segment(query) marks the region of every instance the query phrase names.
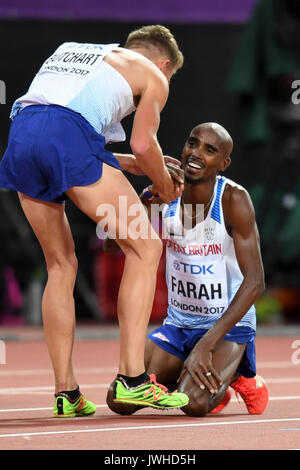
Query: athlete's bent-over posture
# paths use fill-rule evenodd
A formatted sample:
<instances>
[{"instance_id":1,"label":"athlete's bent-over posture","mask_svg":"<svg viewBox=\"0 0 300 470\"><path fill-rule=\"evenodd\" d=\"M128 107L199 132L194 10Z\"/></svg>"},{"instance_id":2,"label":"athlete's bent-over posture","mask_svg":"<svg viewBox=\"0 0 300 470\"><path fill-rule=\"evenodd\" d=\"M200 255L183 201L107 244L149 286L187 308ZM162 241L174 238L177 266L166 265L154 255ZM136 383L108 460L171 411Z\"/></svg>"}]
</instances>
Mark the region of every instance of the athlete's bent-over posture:
<instances>
[{"instance_id":1,"label":"athlete's bent-over posture","mask_svg":"<svg viewBox=\"0 0 300 470\"><path fill-rule=\"evenodd\" d=\"M116 44L83 44L72 42L62 44L42 65L25 95L16 100L11 113L12 121L7 149L0 165L0 186L17 191L24 212L43 250L48 272L48 279L42 302L42 311L46 339L54 370L56 398L53 413L59 417L93 414L97 407L82 396L72 368L72 351L74 338L75 318L73 292L77 269L74 243L64 207L64 200L68 197L88 216L98 224L105 217L100 205L111 204L114 208L116 217L109 219L109 229L116 233L116 240L127 257L118 298L118 315L120 330L120 348L119 377L125 387L118 395L119 401L131 400L138 392L130 388L132 384L152 390L153 386L164 395L157 405L149 395L149 406L158 405L163 408L177 407L187 403L188 398L180 393L169 395L146 374L144 362L145 335L152 307L157 268L162 249L161 241L155 232L150 239L134 238L128 229L131 219L130 214L119 213L119 196L126 197L128 209L133 204L141 204L138 196L120 169L128 170L138 174L146 174L155 184L165 202L169 203L181 194L182 188L175 185L167 169L157 137L161 111L167 102L170 78L183 65L183 57L173 36L167 28L158 25L144 27L130 34L123 49ZM125 136L120 121L135 110L135 114L130 141L133 155L114 155L104 148L107 143L124 140Z\"/></svg>"}]
</instances>

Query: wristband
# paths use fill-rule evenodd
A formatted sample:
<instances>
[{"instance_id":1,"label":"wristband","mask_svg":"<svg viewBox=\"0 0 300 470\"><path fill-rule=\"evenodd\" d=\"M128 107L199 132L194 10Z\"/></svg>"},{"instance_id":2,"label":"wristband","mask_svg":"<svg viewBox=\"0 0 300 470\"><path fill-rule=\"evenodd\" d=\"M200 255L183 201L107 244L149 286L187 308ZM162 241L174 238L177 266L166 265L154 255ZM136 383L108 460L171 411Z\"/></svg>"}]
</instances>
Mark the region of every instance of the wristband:
<instances>
[{"instance_id":1,"label":"wristband","mask_svg":"<svg viewBox=\"0 0 300 470\"><path fill-rule=\"evenodd\" d=\"M143 190L143 191L142 195L146 197L146 199L150 201L152 199L159 196L159 194L152 194L150 191L150 186L149 186L147 187Z\"/></svg>"}]
</instances>

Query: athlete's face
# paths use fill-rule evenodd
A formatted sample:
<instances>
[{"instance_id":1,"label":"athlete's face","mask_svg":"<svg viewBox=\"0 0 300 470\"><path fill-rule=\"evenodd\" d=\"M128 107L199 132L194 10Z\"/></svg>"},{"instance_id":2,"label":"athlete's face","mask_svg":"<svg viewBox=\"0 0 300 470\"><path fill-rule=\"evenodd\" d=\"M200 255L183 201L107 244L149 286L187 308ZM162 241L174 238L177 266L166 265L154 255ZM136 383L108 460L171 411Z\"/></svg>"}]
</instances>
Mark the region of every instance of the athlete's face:
<instances>
[{"instance_id":1,"label":"athlete's face","mask_svg":"<svg viewBox=\"0 0 300 470\"><path fill-rule=\"evenodd\" d=\"M182 166L184 170L185 181L189 183L195 184L210 177L215 177L220 171L224 171L230 163L230 157L228 156L228 142L224 140L222 133L212 127L202 126L200 125L193 129L183 149L182 156Z\"/></svg>"}]
</instances>

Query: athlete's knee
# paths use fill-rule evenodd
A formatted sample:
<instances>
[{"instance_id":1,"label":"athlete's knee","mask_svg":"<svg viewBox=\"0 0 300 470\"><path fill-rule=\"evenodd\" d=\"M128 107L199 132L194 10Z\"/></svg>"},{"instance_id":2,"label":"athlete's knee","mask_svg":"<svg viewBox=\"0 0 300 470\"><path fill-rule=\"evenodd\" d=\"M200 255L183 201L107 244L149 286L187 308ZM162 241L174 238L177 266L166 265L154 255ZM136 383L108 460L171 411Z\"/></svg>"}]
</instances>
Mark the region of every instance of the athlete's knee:
<instances>
[{"instance_id":1,"label":"athlete's knee","mask_svg":"<svg viewBox=\"0 0 300 470\"><path fill-rule=\"evenodd\" d=\"M146 265L149 268L153 267L156 268L162 255L163 247L162 241L158 237L157 239L137 240L133 240L126 243L123 249L125 256L129 258L131 257L135 259L135 261L140 261Z\"/></svg>"},{"instance_id":2,"label":"athlete's knee","mask_svg":"<svg viewBox=\"0 0 300 470\"><path fill-rule=\"evenodd\" d=\"M189 404L182 408L182 411L187 415L193 417L202 417L206 415L209 411L210 409L210 401L208 395L205 393L195 393L191 392L185 392L189 397Z\"/></svg>"},{"instance_id":3,"label":"athlete's knee","mask_svg":"<svg viewBox=\"0 0 300 470\"><path fill-rule=\"evenodd\" d=\"M161 257L163 250L163 246L162 242L159 238L157 239L149 240L149 244L147 244L146 248L146 252L144 255L151 263L151 261L157 265Z\"/></svg>"},{"instance_id":4,"label":"athlete's knee","mask_svg":"<svg viewBox=\"0 0 300 470\"><path fill-rule=\"evenodd\" d=\"M50 256L49 254L46 258L46 260L48 275L53 275L57 277L59 276L65 279L70 279L71 281L75 281L78 269L78 261L75 252L71 251L71 252L67 254L63 253L54 253Z\"/></svg>"},{"instance_id":5,"label":"athlete's knee","mask_svg":"<svg viewBox=\"0 0 300 470\"><path fill-rule=\"evenodd\" d=\"M187 394L189 398L189 404L182 408L182 411L189 416L199 417L204 416L209 412L210 408L210 404L212 396L207 389L202 390L194 381L188 372L180 383L178 387L178 391L182 392Z\"/></svg>"}]
</instances>

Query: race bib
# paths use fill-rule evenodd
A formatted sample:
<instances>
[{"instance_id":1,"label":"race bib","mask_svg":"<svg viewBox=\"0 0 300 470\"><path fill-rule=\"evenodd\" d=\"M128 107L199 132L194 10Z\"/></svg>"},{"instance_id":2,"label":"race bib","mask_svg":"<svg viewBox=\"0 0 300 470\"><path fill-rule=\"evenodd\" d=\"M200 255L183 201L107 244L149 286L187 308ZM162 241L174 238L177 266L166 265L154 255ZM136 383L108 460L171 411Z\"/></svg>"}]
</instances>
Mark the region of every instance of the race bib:
<instances>
[{"instance_id":1,"label":"race bib","mask_svg":"<svg viewBox=\"0 0 300 470\"><path fill-rule=\"evenodd\" d=\"M118 46L118 44L101 45L91 44L69 43L64 43L47 59L39 70L38 75L44 73L54 73L62 75L72 75L78 77L86 77L96 70L96 69L103 59L110 51Z\"/></svg>"},{"instance_id":2,"label":"race bib","mask_svg":"<svg viewBox=\"0 0 300 470\"><path fill-rule=\"evenodd\" d=\"M218 259L203 262L198 259L196 263L194 260L189 261L187 257L181 257L169 252L167 259L167 276L169 304L181 312L189 314L209 316L215 315L220 316L225 312L228 306L227 278L226 271L226 263L224 259Z\"/></svg>"}]
</instances>

